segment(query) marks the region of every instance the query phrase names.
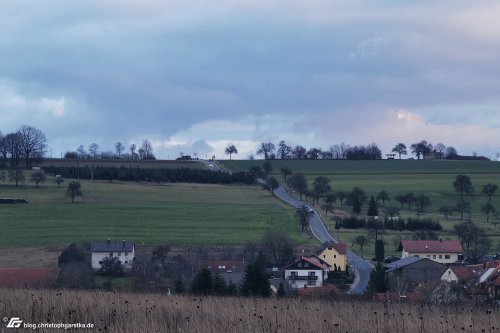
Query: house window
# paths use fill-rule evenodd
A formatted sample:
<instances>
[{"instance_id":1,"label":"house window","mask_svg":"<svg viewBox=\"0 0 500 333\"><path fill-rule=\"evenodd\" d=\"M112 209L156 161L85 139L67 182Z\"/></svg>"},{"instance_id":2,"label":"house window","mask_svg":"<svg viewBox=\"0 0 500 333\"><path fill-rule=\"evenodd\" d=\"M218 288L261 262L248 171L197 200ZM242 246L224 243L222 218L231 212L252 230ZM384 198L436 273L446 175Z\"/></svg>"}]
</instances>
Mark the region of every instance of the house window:
<instances>
[{"instance_id":1,"label":"house window","mask_svg":"<svg viewBox=\"0 0 500 333\"><path fill-rule=\"evenodd\" d=\"M450 255L445 255L445 259L450 259Z\"/></svg>"},{"instance_id":2,"label":"house window","mask_svg":"<svg viewBox=\"0 0 500 333\"><path fill-rule=\"evenodd\" d=\"M121 252L118 252L118 256L121 256Z\"/></svg>"},{"instance_id":3,"label":"house window","mask_svg":"<svg viewBox=\"0 0 500 333\"><path fill-rule=\"evenodd\" d=\"M429 255L427 255L427 257L429 260L431 256Z\"/></svg>"},{"instance_id":4,"label":"house window","mask_svg":"<svg viewBox=\"0 0 500 333\"><path fill-rule=\"evenodd\" d=\"M431 256L434 258L432 259L436 259L436 255Z\"/></svg>"},{"instance_id":5,"label":"house window","mask_svg":"<svg viewBox=\"0 0 500 333\"><path fill-rule=\"evenodd\" d=\"M323 258L326 258L326 255L323 255Z\"/></svg>"},{"instance_id":6,"label":"house window","mask_svg":"<svg viewBox=\"0 0 500 333\"><path fill-rule=\"evenodd\" d=\"M413 256L419 258L419 255L415 255Z\"/></svg>"},{"instance_id":7,"label":"house window","mask_svg":"<svg viewBox=\"0 0 500 333\"><path fill-rule=\"evenodd\" d=\"M292 276L297 276L297 272L295 271L293 271L289 274Z\"/></svg>"},{"instance_id":8,"label":"house window","mask_svg":"<svg viewBox=\"0 0 500 333\"><path fill-rule=\"evenodd\" d=\"M103 264L103 261L99 261L98 264L101 265Z\"/></svg>"},{"instance_id":9,"label":"house window","mask_svg":"<svg viewBox=\"0 0 500 333\"><path fill-rule=\"evenodd\" d=\"M442 255L439 255L439 259L442 259Z\"/></svg>"},{"instance_id":10,"label":"house window","mask_svg":"<svg viewBox=\"0 0 500 333\"><path fill-rule=\"evenodd\" d=\"M128 256L128 252L125 252L125 256Z\"/></svg>"},{"instance_id":11,"label":"house window","mask_svg":"<svg viewBox=\"0 0 500 333\"><path fill-rule=\"evenodd\" d=\"M125 264L129 262L127 261L124 262Z\"/></svg>"},{"instance_id":12,"label":"house window","mask_svg":"<svg viewBox=\"0 0 500 333\"><path fill-rule=\"evenodd\" d=\"M113 252L110 252L109 256L112 257L113 256Z\"/></svg>"},{"instance_id":13,"label":"house window","mask_svg":"<svg viewBox=\"0 0 500 333\"><path fill-rule=\"evenodd\" d=\"M334 255L334 258L336 258L336 255Z\"/></svg>"},{"instance_id":14,"label":"house window","mask_svg":"<svg viewBox=\"0 0 500 333\"><path fill-rule=\"evenodd\" d=\"M316 276L315 272L309 272L309 276Z\"/></svg>"},{"instance_id":15,"label":"house window","mask_svg":"<svg viewBox=\"0 0 500 333\"><path fill-rule=\"evenodd\" d=\"M314 280L310 280L312 281L308 281L308 286L316 286L316 281Z\"/></svg>"}]
</instances>

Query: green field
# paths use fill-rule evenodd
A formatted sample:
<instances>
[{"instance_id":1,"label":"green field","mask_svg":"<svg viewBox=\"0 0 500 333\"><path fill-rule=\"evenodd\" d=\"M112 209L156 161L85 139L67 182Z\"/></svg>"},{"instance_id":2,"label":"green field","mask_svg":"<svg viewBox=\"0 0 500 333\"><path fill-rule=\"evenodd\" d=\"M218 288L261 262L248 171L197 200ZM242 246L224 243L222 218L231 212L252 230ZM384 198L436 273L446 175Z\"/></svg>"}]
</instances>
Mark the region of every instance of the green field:
<instances>
[{"instance_id":1,"label":"green field","mask_svg":"<svg viewBox=\"0 0 500 333\"><path fill-rule=\"evenodd\" d=\"M391 200L385 205L401 208L400 204L394 199L396 195L412 192L416 195L423 194L428 196L433 203L427 210L425 216L438 220L445 230L438 235L443 238L456 238L452 231L455 224L459 222L459 213L455 212L449 221L445 220L442 214L438 211L441 206L455 206L459 196L454 190L452 184L457 174L464 174L470 177L476 192L475 199L467 198L471 205L471 218L487 231L493 241L495 251L500 244L500 227L486 222L486 217L481 211L482 205L488 201L488 197L480 193L483 185L488 183L497 184L500 188L500 163L485 161L428 161L406 160L353 161L341 160L272 160L272 175L281 180L280 168L287 167L296 173L302 173L306 176L310 189L314 180L317 176L324 176L330 179L331 191L349 191L354 187L360 187L368 196L375 195L382 190L388 191ZM352 230L345 229L335 230L331 215L325 216L323 211L317 210L323 215L323 220L333 236L350 245L356 235L367 234L364 229ZM263 160L254 160L236 161L219 161L228 169L234 171L248 170L252 166L262 166ZM410 239L413 232L399 232L389 231L383 237L386 243L386 254L396 254L395 248L392 243L393 238ZM373 245L369 244L360 253L369 258L373 257L374 252ZM493 205L500 214L500 189L493 198ZM415 212L402 209L400 215L415 217ZM350 214L349 207L339 207L338 202L336 208ZM500 217L490 216L490 221L500 221ZM356 245L352 248L359 252ZM468 213L463 218L469 218Z\"/></svg>"},{"instance_id":2,"label":"green field","mask_svg":"<svg viewBox=\"0 0 500 333\"><path fill-rule=\"evenodd\" d=\"M208 245L229 244L243 244L249 241L258 241L264 232L271 228L281 228L289 231L293 239L300 243L305 242L305 236L301 235L293 210L276 200L271 199L269 193L256 186L243 186L184 184L155 184L124 182L98 182L82 181L83 198L77 198L74 205L66 195L66 181L59 189L52 179L48 179L39 189L32 185L15 187L7 184L0 184L0 197L27 198L28 204L0 205L0 246L35 245L51 245L111 238L132 240L136 242L151 244L165 243L172 244L204 244Z\"/></svg>"},{"instance_id":3,"label":"green field","mask_svg":"<svg viewBox=\"0 0 500 333\"><path fill-rule=\"evenodd\" d=\"M470 177L476 191L475 199L468 198L471 204L472 218L477 220L486 219L481 212L481 207L489 199L480 193L482 186L488 183L497 184L500 188L500 163L485 161L427 161L405 160L356 161L338 160L318 160L314 161L298 160L271 160L273 170L272 174L281 180L280 169L284 167L289 167L295 172L303 173L308 180L310 187L317 176L324 176L330 179L333 191L348 191L355 187L359 187L365 191L368 196L375 195L382 190L386 190L392 199L387 205L400 207L399 203L394 199L396 195L412 192L416 195L424 194L431 198L432 204L426 211L437 214L441 206L455 206L458 196L452 185L457 174L464 174ZM259 160L251 161L220 161L227 168L234 171L247 170L252 166L261 166L264 161ZM500 190L493 199L493 203L500 213Z\"/></svg>"}]
</instances>

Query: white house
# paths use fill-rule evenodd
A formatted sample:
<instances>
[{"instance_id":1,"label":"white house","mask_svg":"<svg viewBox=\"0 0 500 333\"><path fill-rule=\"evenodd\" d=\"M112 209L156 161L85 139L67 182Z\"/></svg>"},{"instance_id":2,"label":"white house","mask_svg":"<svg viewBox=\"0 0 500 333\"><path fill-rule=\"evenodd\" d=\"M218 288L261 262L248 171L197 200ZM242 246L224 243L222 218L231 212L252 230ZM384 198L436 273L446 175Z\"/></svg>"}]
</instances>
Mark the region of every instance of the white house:
<instances>
[{"instance_id":1,"label":"white house","mask_svg":"<svg viewBox=\"0 0 500 333\"><path fill-rule=\"evenodd\" d=\"M457 240L402 240L397 251L402 251L402 258L413 256L416 257L425 258L444 264L449 264L454 263L459 260L459 255L463 255L463 249L460 242Z\"/></svg>"},{"instance_id":2,"label":"white house","mask_svg":"<svg viewBox=\"0 0 500 333\"><path fill-rule=\"evenodd\" d=\"M322 260L316 257L302 257L301 259L291 264L285 268L285 280L288 281L289 285L293 288L320 287L328 277L329 265Z\"/></svg>"},{"instance_id":3,"label":"white house","mask_svg":"<svg viewBox=\"0 0 500 333\"><path fill-rule=\"evenodd\" d=\"M91 242L90 248L91 256L91 266L93 270L99 270L105 257L117 257L120 261L125 271L132 269L133 262L135 257L135 244L131 242L123 240L124 241L112 241L108 239L107 241L103 242Z\"/></svg>"}]
</instances>

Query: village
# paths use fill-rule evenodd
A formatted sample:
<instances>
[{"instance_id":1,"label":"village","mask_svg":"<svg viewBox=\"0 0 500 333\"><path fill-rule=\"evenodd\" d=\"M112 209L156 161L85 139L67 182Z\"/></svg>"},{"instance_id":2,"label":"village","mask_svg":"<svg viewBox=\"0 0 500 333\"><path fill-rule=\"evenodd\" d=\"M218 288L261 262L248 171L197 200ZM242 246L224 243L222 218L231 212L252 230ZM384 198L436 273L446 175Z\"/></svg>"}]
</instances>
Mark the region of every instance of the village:
<instances>
[{"instance_id":1,"label":"village","mask_svg":"<svg viewBox=\"0 0 500 333\"><path fill-rule=\"evenodd\" d=\"M196 255L187 255L186 250L159 246L153 248L136 244L132 241L110 239L87 243L88 247L72 244L59 255L59 268L0 268L0 287L13 288L38 288L69 287L106 289L159 290L169 295L193 292L186 281L172 282L172 271L176 271L179 278L185 270L191 276L204 270L211 272L213 276L223 280L225 286L233 286L233 295L237 295L248 273L248 265L252 261L239 255L217 259L209 255L201 248L195 249ZM482 262L473 265L464 263L462 246L458 240L402 240L399 245L400 258L387 257L384 263L376 263L368 288L380 282L378 270L382 267L382 283L387 287L386 292L380 293L376 289L366 290L366 296L378 301L450 303L471 302L500 304L500 259L498 255L483 258ZM287 295L294 296L345 297L356 284L356 274L348 259L348 245L329 241L309 253L301 253L296 260L282 267L265 266L264 271L272 296L279 297ZM135 281L125 287L112 283L116 279ZM104 279L105 283L95 284L95 278ZM221 248L219 255L227 250ZM177 282L184 286L180 289Z\"/></svg>"}]
</instances>

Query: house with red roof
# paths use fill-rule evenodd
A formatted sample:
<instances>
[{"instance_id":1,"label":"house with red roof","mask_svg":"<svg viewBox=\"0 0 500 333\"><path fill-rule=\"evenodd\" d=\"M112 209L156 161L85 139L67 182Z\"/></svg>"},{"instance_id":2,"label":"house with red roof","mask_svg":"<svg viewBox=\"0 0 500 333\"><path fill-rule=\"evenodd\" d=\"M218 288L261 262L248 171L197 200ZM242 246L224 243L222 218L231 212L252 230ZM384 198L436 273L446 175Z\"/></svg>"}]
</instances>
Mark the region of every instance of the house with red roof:
<instances>
[{"instance_id":1,"label":"house with red roof","mask_svg":"<svg viewBox=\"0 0 500 333\"><path fill-rule=\"evenodd\" d=\"M482 273L484 269L482 264L477 265L457 266L451 266L445 271L441 277L441 280L450 283L455 283L465 285L475 281L479 278Z\"/></svg>"},{"instance_id":2,"label":"house with red roof","mask_svg":"<svg viewBox=\"0 0 500 333\"><path fill-rule=\"evenodd\" d=\"M328 263L315 256L310 257L303 257L295 262L285 267L285 279L292 288L306 288L323 286L324 282L328 277L328 274L330 267Z\"/></svg>"},{"instance_id":3,"label":"house with red roof","mask_svg":"<svg viewBox=\"0 0 500 333\"><path fill-rule=\"evenodd\" d=\"M326 262L330 267L330 271L346 271L347 263L347 245L342 243L330 242L325 242L316 252L316 256L320 259Z\"/></svg>"},{"instance_id":4,"label":"house with red roof","mask_svg":"<svg viewBox=\"0 0 500 333\"><path fill-rule=\"evenodd\" d=\"M463 249L461 243L457 240L402 240L399 245L398 251L402 251L402 258L413 256L414 257L425 258L444 264L449 264L454 263L459 260L459 255L463 255Z\"/></svg>"}]
</instances>

